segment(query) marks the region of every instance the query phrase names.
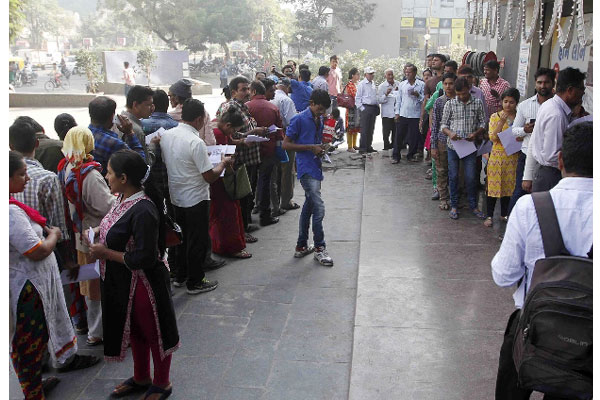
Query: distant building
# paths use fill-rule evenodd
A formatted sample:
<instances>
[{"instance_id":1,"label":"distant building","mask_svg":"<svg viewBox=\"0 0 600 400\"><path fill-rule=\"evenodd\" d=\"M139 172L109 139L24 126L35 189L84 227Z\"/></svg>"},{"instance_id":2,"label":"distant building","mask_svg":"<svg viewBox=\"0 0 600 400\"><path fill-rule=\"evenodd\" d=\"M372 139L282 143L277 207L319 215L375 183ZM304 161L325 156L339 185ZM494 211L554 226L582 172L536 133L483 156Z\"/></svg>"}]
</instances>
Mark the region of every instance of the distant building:
<instances>
[{"instance_id":1,"label":"distant building","mask_svg":"<svg viewBox=\"0 0 600 400\"><path fill-rule=\"evenodd\" d=\"M397 56L411 53L417 50L424 54L425 48L425 35L428 31L427 26L429 21L429 33L431 37L428 44L428 52L433 52L440 46L447 46L453 43L464 44L481 51L490 51L490 38L483 38L468 34L466 27L467 0L367 0L377 4L374 17L371 22L361 29L356 31L348 29L341 25L338 31L338 36L342 41L334 47L334 53L340 53L345 50L356 51L366 48L372 56ZM333 14L333 25L339 24Z\"/></svg>"}]
</instances>

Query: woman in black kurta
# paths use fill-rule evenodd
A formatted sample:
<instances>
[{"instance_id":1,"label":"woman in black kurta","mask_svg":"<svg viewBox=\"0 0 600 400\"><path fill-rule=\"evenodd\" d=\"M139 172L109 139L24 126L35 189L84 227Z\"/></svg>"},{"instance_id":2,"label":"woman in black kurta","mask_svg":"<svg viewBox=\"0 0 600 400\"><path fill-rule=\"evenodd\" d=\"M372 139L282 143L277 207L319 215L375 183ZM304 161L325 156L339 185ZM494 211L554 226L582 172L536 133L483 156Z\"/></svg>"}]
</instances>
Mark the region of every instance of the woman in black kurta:
<instances>
[{"instance_id":1,"label":"woman in black kurta","mask_svg":"<svg viewBox=\"0 0 600 400\"><path fill-rule=\"evenodd\" d=\"M92 256L100 261L105 360L110 361L120 361L124 359L127 347L131 344L134 363L134 376L118 386L112 394L117 397L147 390L146 395L159 394L166 398L172 390L169 378L171 354L180 345L173 305L169 289L169 273L162 260L164 253L164 234L160 228L164 219L153 201L154 188L150 186L143 189L142 185L148 181L149 168L138 154L130 150L122 150L113 154L109 161L106 177L112 192L121 194L118 200L96 230L99 235L99 242L90 246ZM154 380L150 379L150 350L152 354L154 366Z\"/></svg>"}]
</instances>

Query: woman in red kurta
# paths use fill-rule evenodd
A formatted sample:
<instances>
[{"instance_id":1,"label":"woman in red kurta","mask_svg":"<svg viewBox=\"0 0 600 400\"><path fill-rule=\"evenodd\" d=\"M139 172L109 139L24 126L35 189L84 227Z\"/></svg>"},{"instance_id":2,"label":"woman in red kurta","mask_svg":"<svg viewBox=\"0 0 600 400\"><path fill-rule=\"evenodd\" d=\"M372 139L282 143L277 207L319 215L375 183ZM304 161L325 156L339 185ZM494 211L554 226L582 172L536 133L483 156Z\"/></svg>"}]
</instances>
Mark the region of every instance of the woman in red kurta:
<instances>
[{"instance_id":1,"label":"woman in red kurta","mask_svg":"<svg viewBox=\"0 0 600 400\"><path fill-rule=\"evenodd\" d=\"M212 251L220 255L238 258L250 258L252 255L245 250L246 244L242 215L239 200L233 200L227 195L222 177L210 185L210 217L209 221L210 231L210 235L212 242ZM220 119L216 121L217 127L213 130L217 145L236 144L244 147L243 139L239 141L232 139L231 135L243 127L243 117L238 111L231 108L221 115Z\"/></svg>"}]
</instances>

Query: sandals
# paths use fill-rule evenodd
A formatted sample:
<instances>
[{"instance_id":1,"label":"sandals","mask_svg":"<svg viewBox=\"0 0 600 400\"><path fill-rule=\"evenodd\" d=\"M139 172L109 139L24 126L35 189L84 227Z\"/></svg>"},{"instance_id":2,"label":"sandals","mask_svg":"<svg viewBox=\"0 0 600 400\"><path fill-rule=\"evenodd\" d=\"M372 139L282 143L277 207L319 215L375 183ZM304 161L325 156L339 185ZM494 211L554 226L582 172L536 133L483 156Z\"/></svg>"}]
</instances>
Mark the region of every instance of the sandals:
<instances>
[{"instance_id":1,"label":"sandals","mask_svg":"<svg viewBox=\"0 0 600 400\"><path fill-rule=\"evenodd\" d=\"M91 347L99 345L103 343L103 339L101 338L89 338L89 336L86 340L86 344Z\"/></svg>"},{"instance_id":2,"label":"sandals","mask_svg":"<svg viewBox=\"0 0 600 400\"><path fill-rule=\"evenodd\" d=\"M161 395L158 400L163 400L168 398L172 393L172 387L171 385L166 389L161 388L153 385L151 385L144 395L144 399L146 399L153 394L161 394Z\"/></svg>"},{"instance_id":3,"label":"sandals","mask_svg":"<svg viewBox=\"0 0 600 400\"><path fill-rule=\"evenodd\" d=\"M254 243L258 241L258 239L257 238L253 236L248 233L245 233L245 239L246 243Z\"/></svg>"},{"instance_id":4,"label":"sandals","mask_svg":"<svg viewBox=\"0 0 600 400\"><path fill-rule=\"evenodd\" d=\"M442 202L439 204L439 208L442 210L449 210L450 207L448 203L446 202Z\"/></svg>"},{"instance_id":5,"label":"sandals","mask_svg":"<svg viewBox=\"0 0 600 400\"><path fill-rule=\"evenodd\" d=\"M90 355L82 355L76 354L72 362L65 367L57 369L61 373L68 372L88 368L100 362L100 358Z\"/></svg>"},{"instance_id":6,"label":"sandals","mask_svg":"<svg viewBox=\"0 0 600 400\"><path fill-rule=\"evenodd\" d=\"M293 210L301 208L299 207L301 206L294 202L293 202L287 207L281 207L282 209L287 210Z\"/></svg>"},{"instance_id":7,"label":"sandals","mask_svg":"<svg viewBox=\"0 0 600 400\"><path fill-rule=\"evenodd\" d=\"M508 216L501 216L500 219L501 221L506 222L508 221Z\"/></svg>"},{"instance_id":8,"label":"sandals","mask_svg":"<svg viewBox=\"0 0 600 400\"><path fill-rule=\"evenodd\" d=\"M141 384L135 383L133 376L120 384L128 387L119 392L116 391L116 387L111 394L109 398L119 398L127 396L132 394L141 393L147 391L151 387L151 383Z\"/></svg>"},{"instance_id":9,"label":"sandals","mask_svg":"<svg viewBox=\"0 0 600 400\"><path fill-rule=\"evenodd\" d=\"M477 209L473 209L471 210L473 214L473 215L481 219L486 219L486 214L481 211Z\"/></svg>"},{"instance_id":10,"label":"sandals","mask_svg":"<svg viewBox=\"0 0 600 400\"><path fill-rule=\"evenodd\" d=\"M242 250L238 252L231 254L230 257L242 259L247 259L252 257L252 254L247 252L246 250Z\"/></svg>"},{"instance_id":11,"label":"sandals","mask_svg":"<svg viewBox=\"0 0 600 400\"><path fill-rule=\"evenodd\" d=\"M484 226L488 227L492 227L493 226L493 222L492 217L487 217L484 222Z\"/></svg>"},{"instance_id":12,"label":"sandals","mask_svg":"<svg viewBox=\"0 0 600 400\"><path fill-rule=\"evenodd\" d=\"M61 380L56 377L52 376L42 380L42 388L44 395L45 396L46 396L59 384Z\"/></svg>"},{"instance_id":13,"label":"sandals","mask_svg":"<svg viewBox=\"0 0 600 400\"><path fill-rule=\"evenodd\" d=\"M452 219L457 220L459 217L459 215L457 211L455 210L451 210L449 213L449 217Z\"/></svg>"}]
</instances>

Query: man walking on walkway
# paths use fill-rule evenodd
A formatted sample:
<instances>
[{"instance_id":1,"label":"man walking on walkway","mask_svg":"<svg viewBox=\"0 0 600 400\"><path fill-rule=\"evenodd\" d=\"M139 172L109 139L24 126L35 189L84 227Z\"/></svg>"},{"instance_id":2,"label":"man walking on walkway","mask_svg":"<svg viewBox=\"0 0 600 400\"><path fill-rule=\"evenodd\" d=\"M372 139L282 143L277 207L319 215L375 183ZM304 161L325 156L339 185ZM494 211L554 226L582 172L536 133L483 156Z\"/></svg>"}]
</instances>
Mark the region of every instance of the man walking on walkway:
<instances>
[{"instance_id":1,"label":"man walking on walkway","mask_svg":"<svg viewBox=\"0 0 600 400\"><path fill-rule=\"evenodd\" d=\"M359 148L361 154L378 152L372 148L374 126L376 118L380 112L378 104L376 83L373 80L375 70L369 66L364 70L365 78L358 84L355 100L356 107L360 112L360 122L361 132Z\"/></svg>"},{"instance_id":2,"label":"man walking on walkway","mask_svg":"<svg viewBox=\"0 0 600 400\"><path fill-rule=\"evenodd\" d=\"M308 109L293 117L288 127L283 145L283 149L296 151L297 175L305 192L305 200L300 217L299 228L299 234L294 256L298 258L314 252L315 259L325 266L333 266L333 260L327 253L322 222L325 214L325 207L321 195L321 184L323 177L321 162L321 158L325 153L325 147L321 144L324 124L322 118L331 102L328 92L316 89L312 92ZM308 245L309 229L312 216L314 247Z\"/></svg>"}]
</instances>

